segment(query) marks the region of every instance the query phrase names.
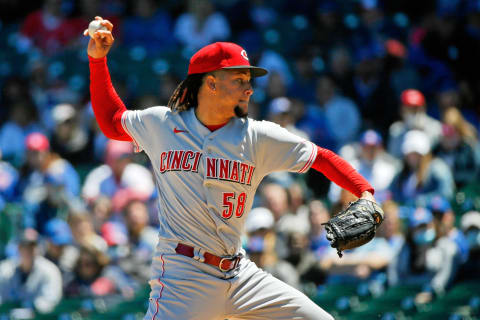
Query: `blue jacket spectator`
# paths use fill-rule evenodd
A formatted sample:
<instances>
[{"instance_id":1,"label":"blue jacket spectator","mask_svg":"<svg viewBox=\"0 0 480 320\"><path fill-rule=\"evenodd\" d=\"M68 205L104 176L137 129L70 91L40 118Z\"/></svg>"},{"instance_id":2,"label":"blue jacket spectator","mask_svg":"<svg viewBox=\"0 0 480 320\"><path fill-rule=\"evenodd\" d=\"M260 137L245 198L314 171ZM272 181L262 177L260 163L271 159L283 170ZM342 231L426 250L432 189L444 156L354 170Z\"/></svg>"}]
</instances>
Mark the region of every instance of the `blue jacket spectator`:
<instances>
[{"instance_id":1,"label":"blue jacket spectator","mask_svg":"<svg viewBox=\"0 0 480 320\"><path fill-rule=\"evenodd\" d=\"M39 133L33 133L26 137L27 157L27 163L25 169L25 174L21 182L22 199L24 202L25 209L24 224L28 227L34 227L43 235L45 223L51 218L55 217L59 208L67 208L74 205L80 193L80 180L77 173L70 163L50 151L50 145L47 137Z\"/></svg>"},{"instance_id":2,"label":"blue jacket spectator","mask_svg":"<svg viewBox=\"0 0 480 320\"><path fill-rule=\"evenodd\" d=\"M460 253L458 248L454 241L445 236L438 235L435 229L433 219L433 214L426 208L418 207L412 212L408 218L408 229L406 241L399 253L395 256L393 261L389 266L388 280L390 285L405 284L419 284L424 286L422 292L418 294L416 298L422 302L427 302L431 300L435 294L442 295L455 278L460 262Z\"/></svg>"},{"instance_id":3,"label":"blue jacket spectator","mask_svg":"<svg viewBox=\"0 0 480 320\"><path fill-rule=\"evenodd\" d=\"M158 7L157 2L152 0L138 0L133 2L133 15L126 17L121 26L122 38L123 45L129 48L140 46L147 50L148 52L155 53L161 50L165 50L172 49L172 44L175 42L172 34L172 20L168 12Z\"/></svg>"}]
</instances>

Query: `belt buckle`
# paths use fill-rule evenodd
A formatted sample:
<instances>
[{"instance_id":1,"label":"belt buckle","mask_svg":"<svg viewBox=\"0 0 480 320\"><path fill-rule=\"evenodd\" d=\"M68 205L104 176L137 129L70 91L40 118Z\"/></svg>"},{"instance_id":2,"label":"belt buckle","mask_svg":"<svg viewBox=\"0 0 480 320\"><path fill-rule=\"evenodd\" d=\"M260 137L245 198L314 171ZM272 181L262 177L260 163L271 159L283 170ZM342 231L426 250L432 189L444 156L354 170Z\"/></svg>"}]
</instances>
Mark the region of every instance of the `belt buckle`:
<instances>
[{"instance_id":1,"label":"belt buckle","mask_svg":"<svg viewBox=\"0 0 480 320\"><path fill-rule=\"evenodd\" d=\"M227 272L231 270L232 269L224 269L223 266L223 262L226 261L231 261L231 258L225 257L223 257L220 261L218 268L223 272Z\"/></svg>"},{"instance_id":2,"label":"belt buckle","mask_svg":"<svg viewBox=\"0 0 480 320\"><path fill-rule=\"evenodd\" d=\"M238 266L240 261L242 257L242 254L231 257L222 257L222 258L219 263L219 268L222 272L226 272L230 271L234 269ZM231 268L227 269L225 269L222 267L223 263L226 259L226 261L230 261L234 264L233 265Z\"/></svg>"}]
</instances>

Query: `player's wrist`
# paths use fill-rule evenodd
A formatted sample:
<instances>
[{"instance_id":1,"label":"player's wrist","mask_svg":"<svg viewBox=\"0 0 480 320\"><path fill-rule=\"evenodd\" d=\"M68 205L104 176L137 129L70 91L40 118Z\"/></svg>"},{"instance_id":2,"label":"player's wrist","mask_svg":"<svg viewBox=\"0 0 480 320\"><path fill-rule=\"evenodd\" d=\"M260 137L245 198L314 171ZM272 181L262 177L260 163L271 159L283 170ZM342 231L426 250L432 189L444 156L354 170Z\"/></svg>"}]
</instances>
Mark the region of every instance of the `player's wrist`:
<instances>
[{"instance_id":1,"label":"player's wrist","mask_svg":"<svg viewBox=\"0 0 480 320\"><path fill-rule=\"evenodd\" d=\"M88 58L89 62L94 63L98 63L106 61L107 57L105 56L100 56L96 57L89 54L88 53Z\"/></svg>"},{"instance_id":2,"label":"player's wrist","mask_svg":"<svg viewBox=\"0 0 480 320\"><path fill-rule=\"evenodd\" d=\"M376 201L372 193L370 192L372 191L367 190L363 192L362 193L360 198L363 199L369 200L375 202L376 202Z\"/></svg>"}]
</instances>

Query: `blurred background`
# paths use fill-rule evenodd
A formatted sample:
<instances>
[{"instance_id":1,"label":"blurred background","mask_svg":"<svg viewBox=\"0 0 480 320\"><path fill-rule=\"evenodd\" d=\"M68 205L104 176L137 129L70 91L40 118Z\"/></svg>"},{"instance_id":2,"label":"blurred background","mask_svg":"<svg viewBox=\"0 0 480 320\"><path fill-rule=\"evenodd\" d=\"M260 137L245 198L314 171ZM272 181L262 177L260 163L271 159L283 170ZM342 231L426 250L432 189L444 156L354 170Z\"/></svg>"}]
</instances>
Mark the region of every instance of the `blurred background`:
<instances>
[{"instance_id":1,"label":"blurred background","mask_svg":"<svg viewBox=\"0 0 480 320\"><path fill-rule=\"evenodd\" d=\"M480 0L317 0L198 0L180 1L60 0L26 1L0 0L0 319L142 319L148 302L149 265L155 245L157 224L156 193L149 161L143 153L134 154L131 144L108 140L99 130L90 107L89 74L86 50L88 39L81 34L96 14L113 22L115 43L107 59L115 89L130 110L166 104L177 84L186 76L189 58L198 48L215 41L234 41L246 48L252 63L271 70L268 77L256 79L249 114L255 119L269 119L312 141L341 155L372 183L387 216L373 241L338 258L327 242L322 224L356 198L313 170L303 175L285 173L269 175L260 187L246 225L244 246L250 258L270 273L301 290L338 319L480 319L480 153L478 137L480 122Z\"/></svg>"}]
</instances>

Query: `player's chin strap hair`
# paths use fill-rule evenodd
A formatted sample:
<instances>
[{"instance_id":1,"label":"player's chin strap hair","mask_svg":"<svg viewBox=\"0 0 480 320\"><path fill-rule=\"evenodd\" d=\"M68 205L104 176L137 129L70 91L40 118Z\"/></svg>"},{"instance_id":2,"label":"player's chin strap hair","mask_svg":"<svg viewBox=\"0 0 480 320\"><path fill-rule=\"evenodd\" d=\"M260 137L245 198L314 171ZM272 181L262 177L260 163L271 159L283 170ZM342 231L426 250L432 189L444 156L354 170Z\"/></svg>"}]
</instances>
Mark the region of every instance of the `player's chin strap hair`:
<instances>
[{"instance_id":1,"label":"player's chin strap hair","mask_svg":"<svg viewBox=\"0 0 480 320\"><path fill-rule=\"evenodd\" d=\"M201 73L199 74L194 74L188 75L186 79L179 84L170 98L167 105L173 111L184 111L197 106L198 102L197 98L199 90L202 84L205 73Z\"/></svg>"}]
</instances>

